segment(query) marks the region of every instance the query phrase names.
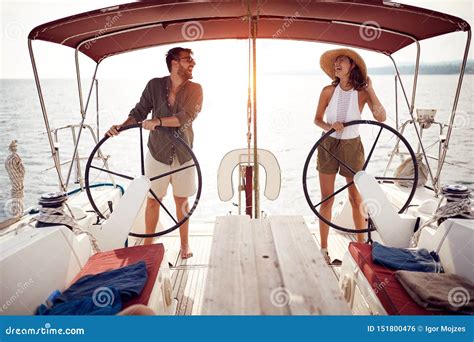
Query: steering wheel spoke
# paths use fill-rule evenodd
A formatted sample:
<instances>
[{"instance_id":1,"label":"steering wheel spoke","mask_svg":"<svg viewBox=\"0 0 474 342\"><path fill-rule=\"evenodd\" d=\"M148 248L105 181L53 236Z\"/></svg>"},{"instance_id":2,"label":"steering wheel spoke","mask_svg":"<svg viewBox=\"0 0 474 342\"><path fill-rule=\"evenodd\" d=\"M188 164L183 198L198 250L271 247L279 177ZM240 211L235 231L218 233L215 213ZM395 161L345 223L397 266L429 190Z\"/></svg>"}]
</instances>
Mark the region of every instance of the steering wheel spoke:
<instances>
[{"instance_id":1,"label":"steering wheel spoke","mask_svg":"<svg viewBox=\"0 0 474 342\"><path fill-rule=\"evenodd\" d=\"M376 138L373 144L365 162L363 166L362 170L366 170L366 169L374 151L378 141L383 129L383 126L381 126Z\"/></svg>"},{"instance_id":2,"label":"steering wheel spoke","mask_svg":"<svg viewBox=\"0 0 474 342\"><path fill-rule=\"evenodd\" d=\"M175 223L176 224L178 224L178 222L167 208L157 196L154 191L150 189L149 191L157 202L160 204L160 208L163 208L168 215Z\"/></svg>"},{"instance_id":3,"label":"steering wheel spoke","mask_svg":"<svg viewBox=\"0 0 474 342\"><path fill-rule=\"evenodd\" d=\"M111 174L116 176L130 180L132 180L135 178L119 173L106 169L92 165L90 165L90 168L94 169Z\"/></svg>"},{"instance_id":4,"label":"steering wheel spoke","mask_svg":"<svg viewBox=\"0 0 474 342\"><path fill-rule=\"evenodd\" d=\"M352 181L351 181L336 191L332 194L326 197L320 202L313 207L316 208L322 204L338 194L348 188L355 183Z\"/></svg>"},{"instance_id":5,"label":"steering wheel spoke","mask_svg":"<svg viewBox=\"0 0 474 342\"><path fill-rule=\"evenodd\" d=\"M140 140L140 157L141 171L141 175L145 175L145 159L144 155L143 136L143 129L141 125L140 124L139 130L140 134L139 138Z\"/></svg>"},{"instance_id":6,"label":"steering wheel spoke","mask_svg":"<svg viewBox=\"0 0 474 342\"><path fill-rule=\"evenodd\" d=\"M375 177L376 180L380 180L395 181L415 181L415 178L399 177Z\"/></svg>"},{"instance_id":7,"label":"steering wheel spoke","mask_svg":"<svg viewBox=\"0 0 474 342\"><path fill-rule=\"evenodd\" d=\"M197 165L193 164L185 167L179 168L175 170L170 171L150 178L150 181L153 181L167 176L172 174L177 173L186 169L196 166Z\"/></svg>"},{"instance_id":8,"label":"steering wheel spoke","mask_svg":"<svg viewBox=\"0 0 474 342\"><path fill-rule=\"evenodd\" d=\"M354 176L356 172L349 166L335 155L324 147L323 145L318 146L320 147L328 153L341 164L346 168L347 168Z\"/></svg>"}]
</instances>

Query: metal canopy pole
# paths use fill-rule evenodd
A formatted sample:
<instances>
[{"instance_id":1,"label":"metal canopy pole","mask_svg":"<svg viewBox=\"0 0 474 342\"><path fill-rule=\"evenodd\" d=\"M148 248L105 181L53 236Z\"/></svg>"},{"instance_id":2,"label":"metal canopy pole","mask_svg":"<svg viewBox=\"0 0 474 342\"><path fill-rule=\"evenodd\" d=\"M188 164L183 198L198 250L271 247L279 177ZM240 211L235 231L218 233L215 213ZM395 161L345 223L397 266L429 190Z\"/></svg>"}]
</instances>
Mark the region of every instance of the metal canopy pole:
<instances>
[{"instance_id":1,"label":"metal canopy pole","mask_svg":"<svg viewBox=\"0 0 474 342\"><path fill-rule=\"evenodd\" d=\"M99 126L100 122L99 115L100 110L99 109L99 85L97 77L95 80L96 98L96 134L98 138L100 135L100 130Z\"/></svg>"},{"instance_id":2,"label":"metal canopy pole","mask_svg":"<svg viewBox=\"0 0 474 342\"><path fill-rule=\"evenodd\" d=\"M252 218L254 214L253 195L254 194L253 187L253 174L254 166L251 161L251 150L252 134L251 130L252 120L252 86L253 82L252 75L252 39L251 41L252 33L252 17L250 0L247 4L248 16L247 14L248 26L248 72L247 109L246 113L247 115L247 166L239 166L239 183L245 184L243 188L241 187L239 191L239 216L241 213L241 190L245 189L245 214L250 216Z\"/></svg>"},{"instance_id":3,"label":"metal canopy pole","mask_svg":"<svg viewBox=\"0 0 474 342\"><path fill-rule=\"evenodd\" d=\"M398 101L398 76L396 76L394 77L395 85L395 106L396 124L396 129L398 132L399 128L399 118Z\"/></svg>"},{"instance_id":4,"label":"metal canopy pole","mask_svg":"<svg viewBox=\"0 0 474 342\"><path fill-rule=\"evenodd\" d=\"M28 47L31 61L35 80L36 86L38 93L41 108L46 128L48 139L50 146L52 156L56 170L58 175L60 190L65 192L66 188L60 169L60 164L57 150L55 148L48 117L40 82L37 69L32 46L32 40L28 38Z\"/></svg>"},{"instance_id":5,"label":"metal canopy pole","mask_svg":"<svg viewBox=\"0 0 474 342\"><path fill-rule=\"evenodd\" d=\"M255 208L254 217L258 219L260 216L260 207L259 184L259 169L258 156L257 133L257 64L256 66L257 58L257 48L256 44L257 30L257 17L252 17L252 47L253 87L253 143L254 171L253 183L255 203L254 208Z\"/></svg>"},{"instance_id":6,"label":"metal canopy pole","mask_svg":"<svg viewBox=\"0 0 474 342\"><path fill-rule=\"evenodd\" d=\"M460 71L455 97L449 122L448 130L446 136L441 156L438 162L438 168L436 173L435 180L437 186L439 189L439 181L441 172L444 165L451 135L455 117L462 84L470 46L471 38L471 31L469 28L465 48L463 60Z\"/></svg>"},{"instance_id":7,"label":"metal canopy pole","mask_svg":"<svg viewBox=\"0 0 474 342\"><path fill-rule=\"evenodd\" d=\"M414 79L413 83L412 98L410 109L410 115L413 121L414 126L419 142L419 146L420 146L429 172L430 178L434 188L435 194L437 197L439 190L437 186L430 166L428 157L425 150L422 140L421 133L418 127L415 119L413 114L414 110L416 94L416 90L419 71L420 55L420 45L418 41L416 41L417 50L416 65Z\"/></svg>"},{"instance_id":8,"label":"metal canopy pole","mask_svg":"<svg viewBox=\"0 0 474 342\"><path fill-rule=\"evenodd\" d=\"M76 158L78 147L83 129L83 125L86 117L86 113L88 108L97 72L99 65L99 63L96 64L88 95L85 108L83 102L81 81L79 65L79 51L77 47L75 52L76 72L78 86L79 98L81 112L81 116L82 116L77 138L74 148L72 159L73 160ZM70 165L67 176L65 185L68 186L73 166L73 162Z\"/></svg>"},{"instance_id":9,"label":"metal canopy pole","mask_svg":"<svg viewBox=\"0 0 474 342\"><path fill-rule=\"evenodd\" d=\"M401 87L406 103L408 110L409 112L410 110L410 103L408 99L407 93L406 93L404 85L402 81L401 76L399 72L398 68L394 59L391 55L387 56L390 58L394 66L396 74L396 78L397 77Z\"/></svg>"}]
</instances>

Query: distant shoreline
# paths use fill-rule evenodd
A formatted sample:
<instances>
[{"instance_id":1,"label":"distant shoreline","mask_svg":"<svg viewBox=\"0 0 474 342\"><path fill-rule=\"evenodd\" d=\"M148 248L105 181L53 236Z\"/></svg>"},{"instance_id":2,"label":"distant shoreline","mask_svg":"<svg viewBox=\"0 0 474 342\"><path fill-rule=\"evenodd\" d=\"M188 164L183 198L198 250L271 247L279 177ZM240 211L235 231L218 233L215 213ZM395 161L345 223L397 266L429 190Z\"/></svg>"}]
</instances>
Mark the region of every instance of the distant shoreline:
<instances>
[{"instance_id":1,"label":"distant shoreline","mask_svg":"<svg viewBox=\"0 0 474 342\"><path fill-rule=\"evenodd\" d=\"M420 65L419 73L423 75L446 75L459 74L461 65L461 61L457 62ZM394 66L386 66L384 67L373 68L369 70L373 74L394 74ZM398 66L400 74L413 74L415 69L415 65L411 64L412 65L402 65ZM469 60L466 65L465 74L474 74L474 61Z\"/></svg>"},{"instance_id":2,"label":"distant shoreline","mask_svg":"<svg viewBox=\"0 0 474 342\"><path fill-rule=\"evenodd\" d=\"M419 75L459 75L460 69L461 61L453 61L451 62L445 62L429 64L424 64L420 65ZM324 75L323 72L315 68L311 70L300 70L268 71L263 71L262 74L267 75ZM368 73L371 75L395 75L395 68L391 65L386 66L370 68L368 68ZM415 70L414 64L401 64L397 66L401 75L413 75ZM468 60L466 66L465 75L474 75L474 60ZM32 78L0 78L0 80L35 80ZM76 80L72 78L44 78L41 80ZM116 80L116 78L102 78L105 80L107 79Z\"/></svg>"},{"instance_id":3,"label":"distant shoreline","mask_svg":"<svg viewBox=\"0 0 474 342\"><path fill-rule=\"evenodd\" d=\"M460 71L461 61L453 61L451 62L446 62L427 64L420 64L419 75L458 75ZM386 66L370 68L368 68L369 74L376 75L395 75L395 68L391 65ZM320 70L311 70L309 71L291 71L269 72L265 74L292 75L304 74L307 75L324 75ZM398 67L400 74L414 74L415 68L415 64L400 64ZM466 67L465 74L470 75L474 74L474 60L468 60Z\"/></svg>"}]
</instances>

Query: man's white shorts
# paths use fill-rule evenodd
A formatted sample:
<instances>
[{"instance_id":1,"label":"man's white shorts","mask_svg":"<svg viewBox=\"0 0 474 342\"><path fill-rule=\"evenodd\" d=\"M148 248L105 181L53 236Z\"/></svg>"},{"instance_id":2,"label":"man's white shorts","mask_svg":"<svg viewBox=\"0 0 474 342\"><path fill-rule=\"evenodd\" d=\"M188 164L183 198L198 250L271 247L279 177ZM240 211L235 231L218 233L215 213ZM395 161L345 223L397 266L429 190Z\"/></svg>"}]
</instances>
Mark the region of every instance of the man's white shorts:
<instances>
[{"instance_id":1,"label":"man's white shorts","mask_svg":"<svg viewBox=\"0 0 474 342\"><path fill-rule=\"evenodd\" d=\"M194 166L158 179L151 182L151 188L158 198L162 198L166 195L169 184L172 183L173 195L177 197L189 197L195 194L197 190L195 178L195 168ZM174 157L172 164L168 165L160 162L154 159L148 151L145 161L145 174L150 178L193 164L194 162L191 158L191 160L180 165L176 157ZM150 192L147 197L154 198Z\"/></svg>"}]
</instances>

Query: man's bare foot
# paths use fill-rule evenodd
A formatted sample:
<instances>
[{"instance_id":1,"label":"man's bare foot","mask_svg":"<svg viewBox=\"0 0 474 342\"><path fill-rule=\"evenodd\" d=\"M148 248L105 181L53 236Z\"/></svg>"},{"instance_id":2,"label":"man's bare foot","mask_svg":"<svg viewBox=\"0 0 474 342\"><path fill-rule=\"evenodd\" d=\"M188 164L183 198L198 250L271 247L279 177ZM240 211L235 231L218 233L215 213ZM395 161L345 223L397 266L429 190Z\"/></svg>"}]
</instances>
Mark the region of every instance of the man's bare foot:
<instances>
[{"instance_id":1,"label":"man's bare foot","mask_svg":"<svg viewBox=\"0 0 474 342\"><path fill-rule=\"evenodd\" d=\"M185 246L181 246L180 251L180 255L182 259L187 259L192 257L193 255L189 247L189 245Z\"/></svg>"}]
</instances>

